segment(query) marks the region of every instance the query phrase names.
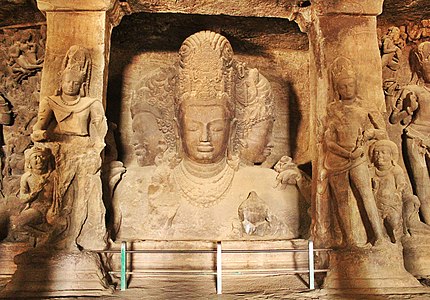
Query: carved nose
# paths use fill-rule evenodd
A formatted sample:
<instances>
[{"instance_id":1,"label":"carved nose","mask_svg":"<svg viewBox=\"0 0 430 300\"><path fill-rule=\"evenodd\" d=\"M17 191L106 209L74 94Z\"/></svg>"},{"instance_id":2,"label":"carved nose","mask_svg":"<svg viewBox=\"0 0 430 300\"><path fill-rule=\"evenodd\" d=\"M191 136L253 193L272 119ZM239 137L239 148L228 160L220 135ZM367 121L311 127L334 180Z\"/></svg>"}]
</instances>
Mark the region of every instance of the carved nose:
<instances>
[{"instance_id":1,"label":"carved nose","mask_svg":"<svg viewBox=\"0 0 430 300\"><path fill-rule=\"evenodd\" d=\"M200 136L200 142L208 142L210 141L209 132L207 126L203 126L202 132Z\"/></svg>"}]
</instances>

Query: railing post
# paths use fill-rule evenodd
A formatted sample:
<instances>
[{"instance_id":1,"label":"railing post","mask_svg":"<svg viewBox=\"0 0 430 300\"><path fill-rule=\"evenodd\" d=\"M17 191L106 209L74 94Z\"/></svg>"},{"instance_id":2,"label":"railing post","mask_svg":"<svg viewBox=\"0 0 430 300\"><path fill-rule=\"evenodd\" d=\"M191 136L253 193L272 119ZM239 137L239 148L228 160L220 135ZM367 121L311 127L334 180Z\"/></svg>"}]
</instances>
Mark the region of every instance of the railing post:
<instances>
[{"instance_id":1,"label":"railing post","mask_svg":"<svg viewBox=\"0 0 430 300\"><path fill-rule=\"evenodd\" d=\"M217 243L217 284L217 294L222 294L222 248L221 243L219 240Z\"/></svg>"},{"instance_id":2,"label":"railing post","mask_svg":"<svg viewBox=\"0 0 430 300\"><path fill-rule=\"evenodd\" d=\"M126 274L127 272L127 258L126 251L127 245L126 247L126 242L122 242L121 245L121 274L120 285L121 291L122 291L126 290L127 286Z\"/></svg>"},{"instance_id":3,"label":"railing post","mask_svg":"<svg viewBox=\"0 0 430 300\"><path fill-rule=\"evenodd\" d=\"M314 241L310 240L308 242L308 252L309 270L309 289L313 290L314 288L315 290L315 283L314 276L315 278L314 261L314 247L313 242Z\"/></svg>"}]
</instances>

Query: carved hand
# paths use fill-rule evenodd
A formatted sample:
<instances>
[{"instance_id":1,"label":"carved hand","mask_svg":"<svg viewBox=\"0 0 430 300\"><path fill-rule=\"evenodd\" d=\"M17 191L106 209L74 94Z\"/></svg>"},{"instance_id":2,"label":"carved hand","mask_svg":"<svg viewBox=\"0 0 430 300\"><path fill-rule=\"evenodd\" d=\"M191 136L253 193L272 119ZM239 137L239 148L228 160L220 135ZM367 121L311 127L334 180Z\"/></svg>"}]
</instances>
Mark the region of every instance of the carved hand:
<instances>
[{"instance_id":1,"label":"carved hand","mask_svg":"<svg viewBox=\"0 0 430 300\"><path fill-rule=\"evenodd\" d=\"M277 185L281 184L282 185L295 185L302 177L300 171L296 168L292 168L283 171L278 174L276 178L277 184Z\"/></svg>"},{"instance_id":2,"label":"carved hand","mask_svg":"<svg viewBox=\"0 0 430 300\"><path fill-rule=\"evenodd\" d=\"M407 94L406 99L406 111L411 115L414 111L418 109L418 101L416 94L412 92L411 92Z\"/></svg>"},{"instance_id":3,"label":"carved hand","mask_svg":"<svg viewBox=\"0 0 430 300\"><path fill-rule=\"evenodd\" d=\"M364 151L362 147L359 147L357 148L350 153L350 157L353 161L354 160L364 155Z\"/></svg>"},{"instance_id":4,"label":"carved hand","mask_svg":"<svg viewBox=\"0 0 430 300\"><path fill-rule=\"evenodd\" d=\"M46 131L47 130L34 130L32 134L31 135L31 139L33 142L37 142L46 141L48 138Z\"/></svg>"}]
</instances>

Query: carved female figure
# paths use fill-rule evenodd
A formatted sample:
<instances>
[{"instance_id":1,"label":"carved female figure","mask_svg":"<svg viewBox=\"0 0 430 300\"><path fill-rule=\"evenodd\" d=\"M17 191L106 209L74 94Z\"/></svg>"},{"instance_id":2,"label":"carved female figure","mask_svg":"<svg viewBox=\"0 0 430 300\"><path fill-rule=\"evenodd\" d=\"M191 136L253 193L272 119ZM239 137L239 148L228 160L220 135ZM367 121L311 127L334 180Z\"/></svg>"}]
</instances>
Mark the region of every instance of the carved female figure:
<instances>
[{"instance_id":1,"label":"carved female figure","mask_svg":"<svg viewBox=\"0 0 430 300\"><path fill-rule=\"evenodd\" d=\"M382 240L384 236L381 222L372 190L365 152L366 142L373 139L380 139L386 136L383 123L378 121L379 115L369 112L363 106L362 102L357 96L356 78L350 61L341 57L333 62L332 73L334 87L339 96L339 100L336 100L328 106L327 127L325 134L326 155L324 164L328 172L330 188L335 201L336 213L343 236L343 241L348 246L357 246L361 243L356 227L358 223L363 226L360 214L350 208L354 207L363 207L368 218L376 241ZM357 197L356 202L350 200L350 188L357 191ZM357 204L361 201L362 205Z\"/></svg>"},{"instance_id":2,"label":"carved female figure","mask_svg":"<svg viewBox=\"0 0 430 300\"><path fill-rule=\"evenodd\" d=\"M401 36L401 32L399 28L393 26L388 29L387 35L382 38L382 56L381 58L383 67L387 66L389 68L394 71L400 69L400 61L402 54L402 50L405 46L405 42Z\"/></svg>"},{"instance_id":3,"label":"carved female figure","mask_svg":"<svg viewBox=\"0 0 430 300\"><path fill-rule=\"evenodd\" d=\"M390 123L402 122L405 126L403 136L406 143L407 156L411 173L411 181L415 192L421 202L420 210L425 223L430 225L430 185L429 166L428 161L430 157L430 57L430 42L423 42L418 47L415 56L418 64L416 72L419 78L418 85L409 85L403 88L399 98L397 100L390 117Z\"/></svg>"}]
</instances>

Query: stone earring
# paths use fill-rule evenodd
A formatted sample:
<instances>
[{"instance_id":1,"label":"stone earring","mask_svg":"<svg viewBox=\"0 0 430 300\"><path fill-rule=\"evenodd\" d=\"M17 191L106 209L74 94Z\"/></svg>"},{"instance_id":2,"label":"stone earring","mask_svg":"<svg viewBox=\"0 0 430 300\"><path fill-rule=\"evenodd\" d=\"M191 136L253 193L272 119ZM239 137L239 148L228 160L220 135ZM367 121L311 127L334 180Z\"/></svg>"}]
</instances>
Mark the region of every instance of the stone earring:
<instances>
[{"instance_id":1,"label":"stone earring","mask_svg":"<svg viewBox=\"0 0 430 300\"><path fill-rule=\"evenodd\" d=\"M86 95L85 91L86 85L86 83L82 83L81 86L80 91L80 95L81 97L85 97Z\"/></svg>"}]
</instances>

